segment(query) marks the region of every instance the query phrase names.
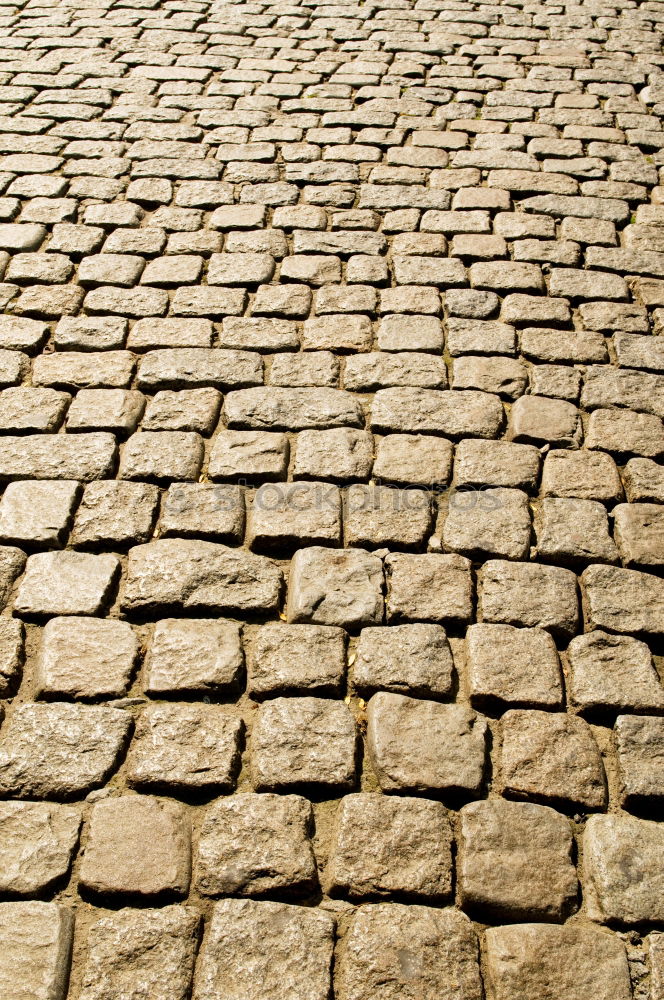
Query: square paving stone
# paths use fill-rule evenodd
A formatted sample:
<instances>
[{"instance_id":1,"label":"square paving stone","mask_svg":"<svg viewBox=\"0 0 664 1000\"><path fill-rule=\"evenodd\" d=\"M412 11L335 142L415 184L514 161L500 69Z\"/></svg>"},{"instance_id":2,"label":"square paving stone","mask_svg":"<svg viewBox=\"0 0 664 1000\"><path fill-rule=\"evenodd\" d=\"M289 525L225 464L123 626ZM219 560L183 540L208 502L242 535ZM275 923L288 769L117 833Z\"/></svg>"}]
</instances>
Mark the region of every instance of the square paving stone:
<instances>
[{"instance_id":1,"label":"square paving stone","mask_svg":"<svg viewBox=\"0 0 664 1000\"><path fill-rule=\"evenodd\" d=\"M77 807L50 803L22 802L11 801L0 803L0 891L15 896L35 896L55 885L67 875L77 846L81 819L80 811Z\"/></svg>"},{"instance_id":2,"label":"square paving stone","mask_svg":"<svg viewBox=\"0 0 664 1000\"><path fill-rule=\"evenodd\" d=\"M293 698L278 698L264 703L259 707L253 726L251 745L251 769L253 784L257 791L270 790L297 790L301 788L321 790L350 790L356 782L357 735L355 721L345 703L310 697Z\"/></svg>"},{"instance_id":3,"label":"square paving stone","mask_svg":"<svg viewBox=\"0 0 664 1000\"><path fill-rule=\"evenodd\" d=\"M69 800L82 797L94 788L102 786L117 766L120 756L128 742L132 722L130 714L119 709L61 703L48 705L28 703L16 707L10 720L4 725L0 742L0 794L16 798Z\"/></svg>"},{"instance_id":4,"label":"square paving stone","mask_svg":"<svg viewBox=\"0 0 664 1000\"><path fill-rule=\"evenodd\" d=\"M466 633L466 657L471 703L476 707L492 706L500 709L505 706L526 707L560 707L563 699L562 673L555 643L549 633L539 628L518 628L508 625L478 623L470 625Z\"/></svg>"},{"instance_id":5,"label":"square paving stone","mask_svg":"<svg viewBox=\"0 0 664 1000\"><path fill-rule=\"evenodd\" d=\"M24 657L24 638L25 630L22 622L16 619L3 616L0 620L0 697L6 697L15 692L19 684Z\"/></svg>"},{"instance_id":6,"label":"square paving stone","mask_svg":"<svg viewBox=\"0 0 664 1000\"><path fill-rule=\"evenodd\" d=\"M190 539L158 539L131 549L128 556L127 577L122 603L124 611L142 613L178 609L200 610L212 608L217 612L251 612L265 614L276 609L280 597L282 577L277 565L264 557L212 542Z\"/></svg>"},{"instance_id":7,"label":"square paving stone","mask_svg":"<svg viewBox=\"0 0 664 1000\"><path fill-rule=\"evenodd\" d=\"M248 512L247 541L252 550L289 553L298 548L313 545L339 545L341 540L341 496L338 487L328 483L316 482L294 482L281 484L264 484L256 492Z\"/></svg>"},{"instance_id":8,"label":"square paving stone","mask_svg":"<svg viewBox=\"0 0 664 1000\"><path fill-rule=\"evenodd\" d=\"M590 561L611 563L618 562L618 551L610 535L606 509L602 503L592 500L564 498L543 498L535 520L538 557L547 562L573 565Z\"/></svg>"},{"instance_id":9,"label":"square paving stone","mask_svg":"<svg viewBox=\"0 0 664 1000\"><path fill-rule=\"evenodd\" d=\"M446 811L441 803L414 798L390 797L374 793L359 793L344 797L339 805L332 837L332 848L324 876L325 891L334 896L341 896L356 900L397 897L428 900L448 899L452 889L452 828Z\"/></svg>"},{"instance_id":10,"label":"square paving stone","mask_svg":"<svg viewBox=\"0 0 664 1000\"><path fill-rule=\"evenodd\" d=\"M621 633L642 633L660 635L664 632L664 580L647 573L610 566L591 565L581 576L581 584L586 596L588 625L601 630L605 628Z\"/></svg>"},{"instance_id":11,"label":"square paving stone","mask_svg":"<svg viewBox=\"0 0 664 1000\"><path fill-rule=\"evenodd\" d=\"M344 499L344 518L346 543L351 546L370 548L386 546L392 548L417 550L422 548L432 527L432 504L429 492L415 489L401 490L380 486L359 484L348 487Z\"/></svg>"},{"instance_id":12,"label":"square paving stone","mask_svg":"<svg viewBox=\"0 0 664 1000\"><path fill-rule=\"evenodd\" d=\"M535 446L503 441L486 441L471 439L461 440L457 446L454 469L456 485L460 487L484 488L489 487L500 487L520 489L532 492L536 489L541 461L539 450Z\"/></svg>"},{"instance_id":13,"label":"square paving stone","mask_svg":"<svg viewBox=\"0 0 664 1000\"><path fill-rule=\"evenodd\" d=\"M550 807L498 800L468 803L460 812L461 825L459 874L461 906L483 919L538 919L560 922L576 908L578 886L576 872L572 859L573 839L570 821Z\"/></svg>"},{"instance_id":14,"label":"square paving stone","mask_svg":"<svg viewBox=\"0 0 664 1000\"><path fill-rule=\"evenodd\" d=\"M589 725L582 719L575 716L541 711L510 710L503 716L502 763L502 792L511 798L545 802L566 809L595 810L605 808L607 801L606 779L600 752Z\"/></svg>"},{"instance_id":15,"label":"square paving stone","mask_svg":"<svg viewBox=\"0 0 664 1000\"><path fill-rule=\"evenodd\" d=\"M71 908L54 903L33 901L29 902L0 902L0 993L6 997L34 1000L65 1000L69 976L73 934L74 917Z\"/></svg>"},{"instance_id":16,"label":"square paving stone","mask_svg":"<svg viewBox=\"0 0 664 1000\"><path fill-rule=\"evenodd\" d=\"M395 903L380 903L375 905L365 904L356 910L340 947L335 969L335 992L339 1000L399 1000L434 997L438 1000L481 1000L482 992L478 956L478 942L472 923L465 915L452 908L438 909L426 906Z\"/></svg>"},{"instance_id":17,"label":"square paving stone","mask_svg":"<svg viewBox=\"0 0 664 1000\"><path fill-rule=\"evenodd\" d=\"M406 435L392 434L379 439L373 470L376 479L401 485L418 485L422 486L445 485L451 477L453 445L443 438L421 435Z\"/></svg>"},{"instance_id":18,"label":"square paving stone","mask_svg":"<svg viewBox=\"0 0 664 1000\"><path fill-rule=\"evenodd\" d=\"M306 895L317 887L317 871L311 840L313 817L311 803L297 795L240 793L212 804L206 809L200 834L196 867L196 884L202 894L212 896L232 895L257 896L273 892Z\"/></svg>"},{"instance_id":19,"label":"square paving stone","mask_svg":"<svg viewBox=\"0 0 664 1000\"><path fill-rule=\"evenodd\" d=\"M486 489L481 492L471 491L467 492L457 491L450 498L442 535L445 548L473 559L481 560L488 557L500 557L517 560L527 558L530 549L531 517L527 495L519 490L505 489Z\"/></svg>"},{"instance_id":20,"label":"square paving stone","mask_svg":"<svg viewBox=\"0 0 664 1000\"><path fill-rule=\"evenodd\" d=\"M352 628L367 624L380 624L383 616L383 573L381 559L364 551L349 549L336 551L317 546L298 550L291 561L286 617L290 623L308 623L342 626Z\"/></svg>"},{"instance_id":21,"label":"square paving stone","mask_svg":"<svg viewBox=\"0 0 664 1000\"><path fill-rule=\"evenodd\" d=\"M126 622L73 617L56 617L48 621L42 632L42 643L35 667L35 687L37 696L74 698L121 697L127 691L138 654L139 644L135 634Z\"/></svg>"},{"instance_id":22,"label":"square paving stone","mask_svg":"<svg viewBox=\"0 0 664 1000\"><path fill-rule=\"evenodd\" d=\"M106 548L123 549L127 546L146 542L151 538L159 503L159 488L153 485L125 481L99 480L86 485L75 519L70 540L76 549L93 550Z\"/></svg>"},{"instance_id":23,"label":"square paving stone","mask_svg":"<svg viewBox=\"0 0 664 1000\"><path fill-rule=\"evenodd\" d=\"M422 697L445 697L451 693L454 673L453 658L444 628L433 624L409 624L400 626L364 628L357 645L353 676L353 686L359 693L369 696L380 690Z\"/></svg>"},{"instance_id":24,"label":"square paving stone","mask_svg":"<svg viewBox=\"0 0 664 1000\"><path fill-rule=\"evenodd\" d=\"M320 910L267 901L228 899L215 904L203 944L194 987L193 1000L276 1000L282 997L296 997L300 1000L329 1000L331 985L331 968L334 943L334 923L331 917Z\"/></svg>"},{"instance_id":25,"label":"square paving stone","mask_svg":"<svg viewBox=\"0 0 664 1000\"><path fill-rule=\"evenodd\" d=\"M134 390L99 388L101 389L80 389L67 414L67 431L99 430L112 432L124 437L135 431L145 408L145 399L142 393Z\"/></svg>"},{"instance_id":26,"label":"square paving stone","mask_svg":"<svg viewBox=\"0 0 664 1000\"><path fill-rule=\"evenodd\" d=\"M14 543L28 549L40 549L61 548L64 544L81 488L79 483L64 480L57 482L27 481L8 483L0 504L0 541Z\"/></svg>"},{"instance_id":27,"label":"square paving stone","mask_svg":"<svg viewBox=\"0 0 664 1000\"><path fill-rule=\"evenodd\" d=\"M656 716L642 716L622 715L617 718L615 727L621 788L621 803L626 808L641 810L654 806L660 806L664 797L664 719Z\"/></svg>"},{"instance_id":28,"label":"square paving stone","mask_svg":"<svg viewBox=\"0 0 664 1000\"><path fill-rule=\"evenodd\" d=\"M632 503L638 502L659 503L664 503L664 467L649 459L631 459L623 470L623 475L627 499Z\"/></svg>"},{"instance_id":29,"label":"square paving stone","mask_svg":"<svg viewBox=\"0 0 664 1000\"><path fill-rule=\"evenodd\" d=\"M579 446L582 432L579 409L572 404L566 401L530 395L520 397L513 405L510 418L510 430L512 441L535 444L540 446L548 443L552 446L574 448Z\"/></svg>"},{"instance_id":30,"label":"square paving stone","mask_svg":"<svg viewBox=\"0 0 664 1000\"><path fill-rule=\"evenodd\" d=\"M373 460L373 440L372 435L364 431L347 428L333 428L328 430L304 430L297 435L296 451L293 469L293 476L299 479L324 479L341 482L357 479L366 479L371 471Z\"/></svg>"},{"instance_id":31,"label":"square paving stone","mask_svg":"<svg viewBox=\"0 0 664 1000\"><path fill-rule=\"evenodd\" d=\"M654 503L631 503L617 505L612 513L615 519L615 537L621 554L623 565L629 567L661 567L664 563L664 510L661 505Z\"/></svg>"},{"instance_id":32,"label":"square paving stone","mask_svg":"<svg viewBox=\"0 0 664 1000\"><path fill-rule=\"evenodd\" d=\"M261 627L251 647L248 663L247 691L253 699L282 694L299 694L338 695L342 687L346 670L346 636L343 629L334 626L270 624Z\"/></svg>"},{"instance_id":33,"label":"square paving stone","mask_svg":"<svg viewBox=\"0 0 664 1000\"><path fill-rule=\"evenodd\" d=\"M630 926L664 921L664 828L660 824L619 813L614 815L593 816L588 819L583 836L583 871L589 917L597 922Z\"/></svg>"},{"instance_id":34,"label":"square paving stone","mask_svg":"<svg viewBox=\"0 0 664 1000\"><path fill-rule=\"evenodd\" d=\"M664 708L664 689L654 666L650 649L645 643L631 637L614 635L598 630L574 638L568 648L567 655L570 667L570 675L568 683L571 704L589 712L607 710L622 711L644 711Z\"/></svg>"},{"instance_id":35,"label":"square paving stone","mask_svg":"<svg viewBox=\"0 0 664 1000\"><path fill-rule=\"evenodd\" d=\"M473 586L470 560L457 554L429 554L417 555L394 553L385 559L388 576L387 612L389 622L427 621L436 623L469 621L473 613Z\"/></svg>"},{"instance_id":36,"label":"square paving stone","mask_svg":"<svg viewBox=\"0 0 664 1000\"><path fill-rule=\"evenodd\" d=\"M558 1000L586 1000L590 995L597 1000L631 1000L632 994L625 944L615 935L595 927L570 924L562 927L546 924L526 923L487 929L486 935L487 980L492 990L492 1000L531 1000L548 997Z\"/></svg>"},{"instance_id":37,"label":"square paving stone","mask_svg":"<svg viewBox=\"0 0 664 1000\"><path fill-rule=\"evenodd\" d=\"M372 697L367 708L368 728L368 746L380 786L386 792L437 794L442 792L470 795L478 794L484 779L487 730L487 721L462 705L447 705L380 691Z\"/></svg>"},{"instance_id":38,"label":"square paving stone","mask_svg":"<svg viewBox=\"0 0 664 1000\"><path fill-rule=\"evenodd\" d=\"M111 554L97 555L69 551L40 553L30 556L27 561L25 575L21 581L15 603L15 609L18 614L27 616L80 615L92 616L101 613L111 599L120 570L120 561Z\"/></svg>"},{"instance_id":39,"label":"square paving stone","mask_svg":"<svg viewBox=\"0 0 664 1000\"><path fill-rule=\"evenodd\" d=\"M209 475L212 480L234 480L241 479L269 481L286 479L289 457L289 443L285 434L256 431L223 431L215 438L210 455Z\"/></svg>"},{"instance_id":40,"label":"square paving stone","mask_svg":"<svg viewBox=\"0 0 664 1000\"><path fill-rule=\"evenodd\" d=\"M244 494L242 488L237 486L206 483L175 483L170 485L163 502L160 525L162 537L178 536L207 538L220 541L241 542L244 534L245 512Z\"/></svg>"},{"instance_id":41,"label":"square paving stone","mask_svg":"<svg viewBox=\"0 0 664 1000\"><path fill-rule=\"evenodd\" d=\"M87 843L80 871L80 887L97 895L145 900L168 896L185 896L189 888L191 861L189 821L183 806L174 802L141 795L125 795L98 801L92 806Z\"/></svg>"},{"instance_id":42,"label":"square paving stone","mask_svg":"<svg viewBox=\"0 0 664 1000\"><path fill-rule=\"evenodd\" d=\"M121 478L131 480L166 481L171 479L184 481L197 479L202 465L204 452L201 436L193 432L177 431L150 432L142 431L131 436L124 447L121 458L119 474Z\"/></svg>"},{"instance_id":43,"label":"square paving stone","mask_svg":"<svg viewBox=\"0 0 664 1000\"><path fill-rule=\"evenodd\" d=\"M594 500L610 503L622 499L623 491L619 473L613 458L602 452L593 452L584 450L572 451L553 449L545 456L542 477L542 492L544 496L565 497Z\"/></svg>"},{"instance_id":44,"label":"square paving stone","mask_svg":"<svg viewBox=\"0 0 664 1000\"><path fill-rule=\"evenodd\" d=\"M222 399L221 393L215 388L196 388L182 391L162 390L149 400L142 423L143 430L152 431L184 431L197 432L206 436L212 433L217 423Z\"/></svg>"},{"instance_id":45,"label":"square paving stone","mask_svg":"<svg viewBox=\"0 0 664 1000\"><path fill-rule=\"evenodd\" d=\"M120 997L136 1000L142 995L157 1000L185 1000L189 997L198 942L200 918L194 908L172 905L159 909L122 909L116 912L107 912L90 927L87 938L87 951L83 968L80 1000L116 1000Z\"/></svg>"},{"instance_id":46,"label":"square paving stone","mask_svg":"<svg viewBox=\"0 0 664 1000\"><path fill-rule=\"evenodd\" d=\"M203 789L233 791L240 763L240 745L243 728L242 720L231 715L226 706L207 704L158 704L148 706L138 719L127 762L127 780L132 787L164 791L171 794Z\"/></svg>"},{"instance_id":47,"label":"square paving stone","mask_svg":"<svg viewBox=\"0 0 664 1000\"><path fill-rule=\"evenodd\" d=\"M158 621L145 659L145 677L144 686L146 693L155 696L180 692L227 692L237 690L244 661L240 639L240 628L236 623L217 619L171 619Z\"/></svg>"},{"instance_id":48,"label":"square paving stone","mask_svg":"<svg viewBox=\"0 0 664 1000\"><path fill-rule=\"evenodd\" d=\"M18 386L5 389L0 394L0 430L6 433L16 432L23 433L31 431L48 433L56 431L62 422L67 407L72 397L67 393L48 388Z\"/></svg>"},{"instance_id":49,"label":"square paving stone","mask_svg":"<svg viewBox=\"0 0 664 1000\"><path fill-rule=\"evenodd\" d=\"M540 627L548 629L555 635L573 635L577 629L579 616L575 574L569 570L558 567L544 566L522 562L492 560L484 564L483 571L481 603L483 621L526 627Z\"/></svg>"}]
</instances>

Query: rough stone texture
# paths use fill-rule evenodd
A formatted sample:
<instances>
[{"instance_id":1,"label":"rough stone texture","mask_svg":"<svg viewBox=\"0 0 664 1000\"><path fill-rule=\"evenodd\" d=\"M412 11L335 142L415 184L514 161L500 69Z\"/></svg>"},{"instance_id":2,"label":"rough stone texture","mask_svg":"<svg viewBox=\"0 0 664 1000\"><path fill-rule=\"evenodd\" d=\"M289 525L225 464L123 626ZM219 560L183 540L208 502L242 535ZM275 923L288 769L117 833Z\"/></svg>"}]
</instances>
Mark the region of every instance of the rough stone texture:
<instances>
[{"instance_id":1,"label":"rough stone texture","mask_svg":"<svg viewBox=\"0 0 664 1000\"><path fill-rule=\"evenodd\" d=\"M127 763L127 780L133 787L181 792L202 789L215 789L219 791L232 791L239 766L242 722L228 713L224 706L212 705L181 705L159 704L149 706L138 720Z\"/></svg>"},{"instance_id":2,"label":"rough stone texture","mask_svg":"<svg viewBox=\"0 0 664 1000\"><path fill-rule=\"evenodd\" d=\"M306 698L278 698L259 707L252 734L252 778L256 790L289 789L316 787L322 789L348 789L355 783L356 769L356 727L352 716L345 704L310 697Z\"/></svg>"},{"instance_id":3,"label":"rough stone texture","mask_svg":"<svg viewBox=\"0 0 664 1000\"><path fill-rule=\"evenodd\" d=\"M664 906L662 900L662 888L664 881L664 867L662 863L662 847L664 840L664 830L660 824L621 814L591 817L587 822L583 838L583 865L586 882L588 912L591 919L610 924L637 925L644 923L661 922L664 918Z\"/></svg>"},{"instance_id":4,"label":"rough stone texture","mask_svg":"<svg viewBox=\"0 0 664 1000\"><path fill-rule=\"evenodd\" d=\"M128 713L119 709L58 703L49 705L27 703L16 707L10 720L3 726L0 742L0 789L3 794L17 798L66 799L79 798L106 781L118 763L118 759L128 739L132 720Z\"/></svg>"},{"instance_id":5,"label":"rough stone texture","mask_svg":"<svg viewBox=\"0 0 664 1000\"><path fill-rule=\"evenodd\" d=\"M330 988L332 953L334 941L334 923L330 915L313 909L272 902L230 899L215 904L202 949L202 957L197 972L193 997L198 1000L237 1000L249 996L254 1000L273 1000L284 995L300 997L304 1000L327 1000Z\"/></svg>"},{"instance_id":6,"label":"rough stone texture","mask_svg":"<svg viewBox=\"0 0 664 1000\"><path fill-rule=\"evenodd\" d=\"M468 803L461 811L459 880L462 905L471 912L497 919L517 919L535 918L553 921L563 920L575 906L577 893L577 879L572 857L573 838L570 822L551 808L527 803L515 803L502 800Z\"/></svg>"},{"instance_id":7,"label":"rough stone texture","mask_svg":"<svg viewBox=\"0 0 664 1000\"><path fill-rule=\"evenodd\" d=\"M2 956L0 963L0 988L5 996L28 997L35 1000L65 1000L69 973L74 921L71 908L51 902L4 902L0 904L0 940Z\"/></svg>"},{"instance_id":8,"label":"rough stone texture","mask_svg":"<svg viewBox=\"0 0 664 1000\"><path fill-rule=\"evenodd\" d=\"M258 896L277 891L305 895L317 885L316 865L310 838L313 821L312 807L307 800L297 795L258 794L244 793L214 803L206 810L200 834L195 872L196 885L201 893L211 896L231 895Z\"/></svg>"},{"instance_id":9,"label":"rough stone texture","mask_svg":"<svg viewBox=\"0 0 664 1000\"><path fill-rule=\"evenodd\" d=\"M598 928L580 925L559 927L543 924L518 924L488 929L486 937L486 948L488 979L496 1000L529 1000L534 997L554 997L558 1000L584 1000L589 994L600 1000L630 1000L632 994L625 946L616 936Z\"/></svg>"},{"instance_id":10,"label":"rough stone texture","mask_svg":"<svg viewBox=\"0 0 664 1000\"><path fill-rule=\"evenodd\" d=\"M80 1000L113 1000L119 996L137 1000L142 996L150 996L164 1000L186 1000L189 994L197 948L200 917L193 908L174 905L158 909L122 909L114 913L107 913L95 922L89 930Z\"/></svg>"},{"instance_id":11,"label":"rough stone texture","mask_svg":"<svg viewBox=\"0 0 664 1000\"><path fill-rule=\"evenodd\" d=\"M0 805L53 808L72 800L84 818L80 843L54 880L19 897L71 907L77 926L69 1000L99 986L110 1000L253 1000L373 998L479 1000L476 944L470 979L444 957L451 930L389 936L403 902L407 918L420 892L402 876L406 848L389 855L389 809L413 825L420 811L444 803L454 833L452 886L430 904L461 909L459 811L465 803L525 799L555 809L580 837L590 810L661 824L662 622L664 618L664 101L661 3L403 0L285 3L212 0L6 0L0 16ZM372 797L357 826L343 822L346 845L389 904L351 978L329 984L330 930L321 974L306 927L292 956L277 917L237 938L236 970L222 941L211 986L190 982L190 957L169 976L169 942L131 946L123 966L120 931L105 938L116 983L86 965L90 929L123 906L133 929L156 903L130 888L116 898L78 888L93 806L156 794L186 811L196 853L206 811L245 795L263 811L266 846L286 793L297 793L314 815L305 839L322 874L335 851L335 821L344 794ZM558 934L495 988L483 953L486 1000L625 1000L624 942L636 1000L664 1000L664 963L648 922L606 941L623 955L622 966L577 943L590 925L582 870L578 909ZM477 878L495 903L522 907L518 915L479 903L468 916L482 927L521 920L556 922L574 909L548 890L546 862L518 868L516 848L496 889L493 869ZM297 918L337 920L339 962L364 889L326 892L315 871L298 884L256 890L259 897L302 904ZM194 883L178 900L200 916L200 940L208 941L215 904ZM394 756L394 771L375 769L375 716ZM26 831L25 859L38 859L42 837L36 822ZM443 827L425 823L412 848L414 859ZM27 1000L35 992L14 981L9 957L9 998ZM240 846L254 844L249 810Z\"/></svg>"},{"instance_id":12,"label":"rough stone texture","mask_svg":"<svg viewBox=\"0 0 664 1000\"><path fill-rule=\"evenodd\" d=\"M373 695L368 707L368 745L381 788L386 791L433 793L443 791L458 793L477 794L483 781L485 764L486 721L461 705L446 705L383 692Z\"/></svg>"},{"instance_id":13,"label":"rough stone texture","mask_svg":"<svg viewBox=\"0 0 664 1000\"><path fill-rule=\"evenodd\" d=\"M537 711L510 710L503 717L502 753L501 757L503 793L511 797L546 802L568 808L576 806L586 809L602 809L607 801L606 779L599 749L586 722L574 716Z\"/></svg>"},{"instance_id":14,"label":"rough stone texture","mask_svg":"<svg viewBox=\"0 0 664 1000\"><path fill-rule=\"evenodd\" d=\"M342 798L336 818L331 856L324 874L324 886L331 895L348 897L353 900L396 897L416 899L444 899L450 896L452 885L451 828L445 809L440 803L405 797L393 798L373 793L360 793Z\"/></svg>"},{"instance_id":15,"label":"rough stone texture","mask_svg":"<svg viewBox=\"0 0 664 1000\"><path fill-rule=\"evenodd\" d=\"M366 628L362 630L357 644L353 675L353 687L362 694L369 695L381 690L424 697L443 697L449 694L452 688L454 667L452 655L445 631L441 626L428 624L414 624L398 626Z\"/></svg>"},{"instance_id":16,"label":"rough stone texture","mask_svg":"<svg viewBox=\"0 0 664 1000\"><path fill-rule=\"evenodd\" d=\"M434 996L444 1000L481 1000L482 992L478 961L478 941L472 925L464 915L452 909L435 909L421 905L407 906L396 902L361 906L354 915L341 947L335 974L336 993L343 1000L399 1000L405 996L410 998Z\"/></svg>"},{"instance_id":17,"label":"rough stone texture","mask_svg":"<svg viewBox=\"0 0 664 1000\"><path fill-rule=\"evenodd\" d=\"M120 696L126 692L138 653L138 642L130 626L121 621L71 617L49 619L42 633L42 647L35 666L36 694L43 697L59 697L86 698Z\"/></svg>"},{"instance_id":18,"label":"rough stone texture","mask_svg":"<svg viewBox=\"0 0 664 1000\"><path fill-rule=\"evenodd\" d=\"M3 893L19 896L34 896L63 879L68 873L73 855L77 847L81 820L80 810L76 806L42 803L8 801L0 804L0 889Z\"/></svg>"},{"instance_id":19,"label":"rough stone texture","mask_svg":"<svg viewBox=\"0 0 664 1000\"><path fill-rule=\"evenodd\" d=\"M145 796L127 795L97 802L93 807L89 824L88 839L80 874L80 883L83 888L99 895L148 899L166 895L186 895L189 886L191 862L189 824L183 807L177 803Z\"/></svg>"}]
</instances>

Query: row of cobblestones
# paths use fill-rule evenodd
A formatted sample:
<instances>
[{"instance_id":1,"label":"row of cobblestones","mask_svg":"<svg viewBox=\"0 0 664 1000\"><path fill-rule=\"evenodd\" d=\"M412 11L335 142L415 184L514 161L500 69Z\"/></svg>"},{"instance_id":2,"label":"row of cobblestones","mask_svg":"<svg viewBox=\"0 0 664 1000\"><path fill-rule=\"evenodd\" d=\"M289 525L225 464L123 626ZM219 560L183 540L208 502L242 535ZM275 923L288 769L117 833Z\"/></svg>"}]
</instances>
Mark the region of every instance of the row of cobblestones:
<instances>
[{"instance_id":1,"label":"row of cobblestones","mask_svg":"<svg viewBox=\"0 0 664 1000\"><path fill-rule=\"evenodd\" d=\"M595 1000L664 1000L664 106L664 0L334 0L0 0L0 995L11 1000Z\"/></svg>"}]
</instances>

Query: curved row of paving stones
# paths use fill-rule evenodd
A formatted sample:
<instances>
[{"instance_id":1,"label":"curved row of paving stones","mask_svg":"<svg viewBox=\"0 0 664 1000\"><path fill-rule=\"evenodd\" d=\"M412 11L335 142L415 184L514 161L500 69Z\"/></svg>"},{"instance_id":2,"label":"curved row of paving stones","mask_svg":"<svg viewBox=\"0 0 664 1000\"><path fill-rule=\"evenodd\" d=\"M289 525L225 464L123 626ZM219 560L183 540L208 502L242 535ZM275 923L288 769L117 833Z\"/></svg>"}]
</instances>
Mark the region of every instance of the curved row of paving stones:
<instances>
[{"instance_id":1,"label":"curved row of paving stones","mask_svg":"<svg viewBox=\"0 0 664 1000\"><path fill-rule=\"evenodd\" d=\"M420 0L258 0L6 0L0 7L0 698L0 993L15 1000L279 1000L664 1000L663 688L664 530L664 161L663 2Z\"/></svg>"}]
</instances>

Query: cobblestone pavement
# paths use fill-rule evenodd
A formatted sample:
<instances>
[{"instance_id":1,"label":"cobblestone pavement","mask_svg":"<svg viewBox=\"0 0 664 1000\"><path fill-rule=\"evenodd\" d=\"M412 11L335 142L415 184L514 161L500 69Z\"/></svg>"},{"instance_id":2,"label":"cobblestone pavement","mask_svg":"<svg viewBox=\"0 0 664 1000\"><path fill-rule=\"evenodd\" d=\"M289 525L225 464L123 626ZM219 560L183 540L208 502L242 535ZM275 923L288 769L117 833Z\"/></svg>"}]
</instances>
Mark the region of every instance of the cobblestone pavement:
<instances>
[{"instance_id":1,"label":"cobblestone pavement","mask_svg":"<svg viewBox=\"0 0 664 1000\"><path fill-rule=\"evenodd\" d=\"M0 997L11 1000L664 1000L664 482L664 262L664 2L412 0L257 0L1 0L0 47L0 543Z\"/></svg>"}]
</instances>

